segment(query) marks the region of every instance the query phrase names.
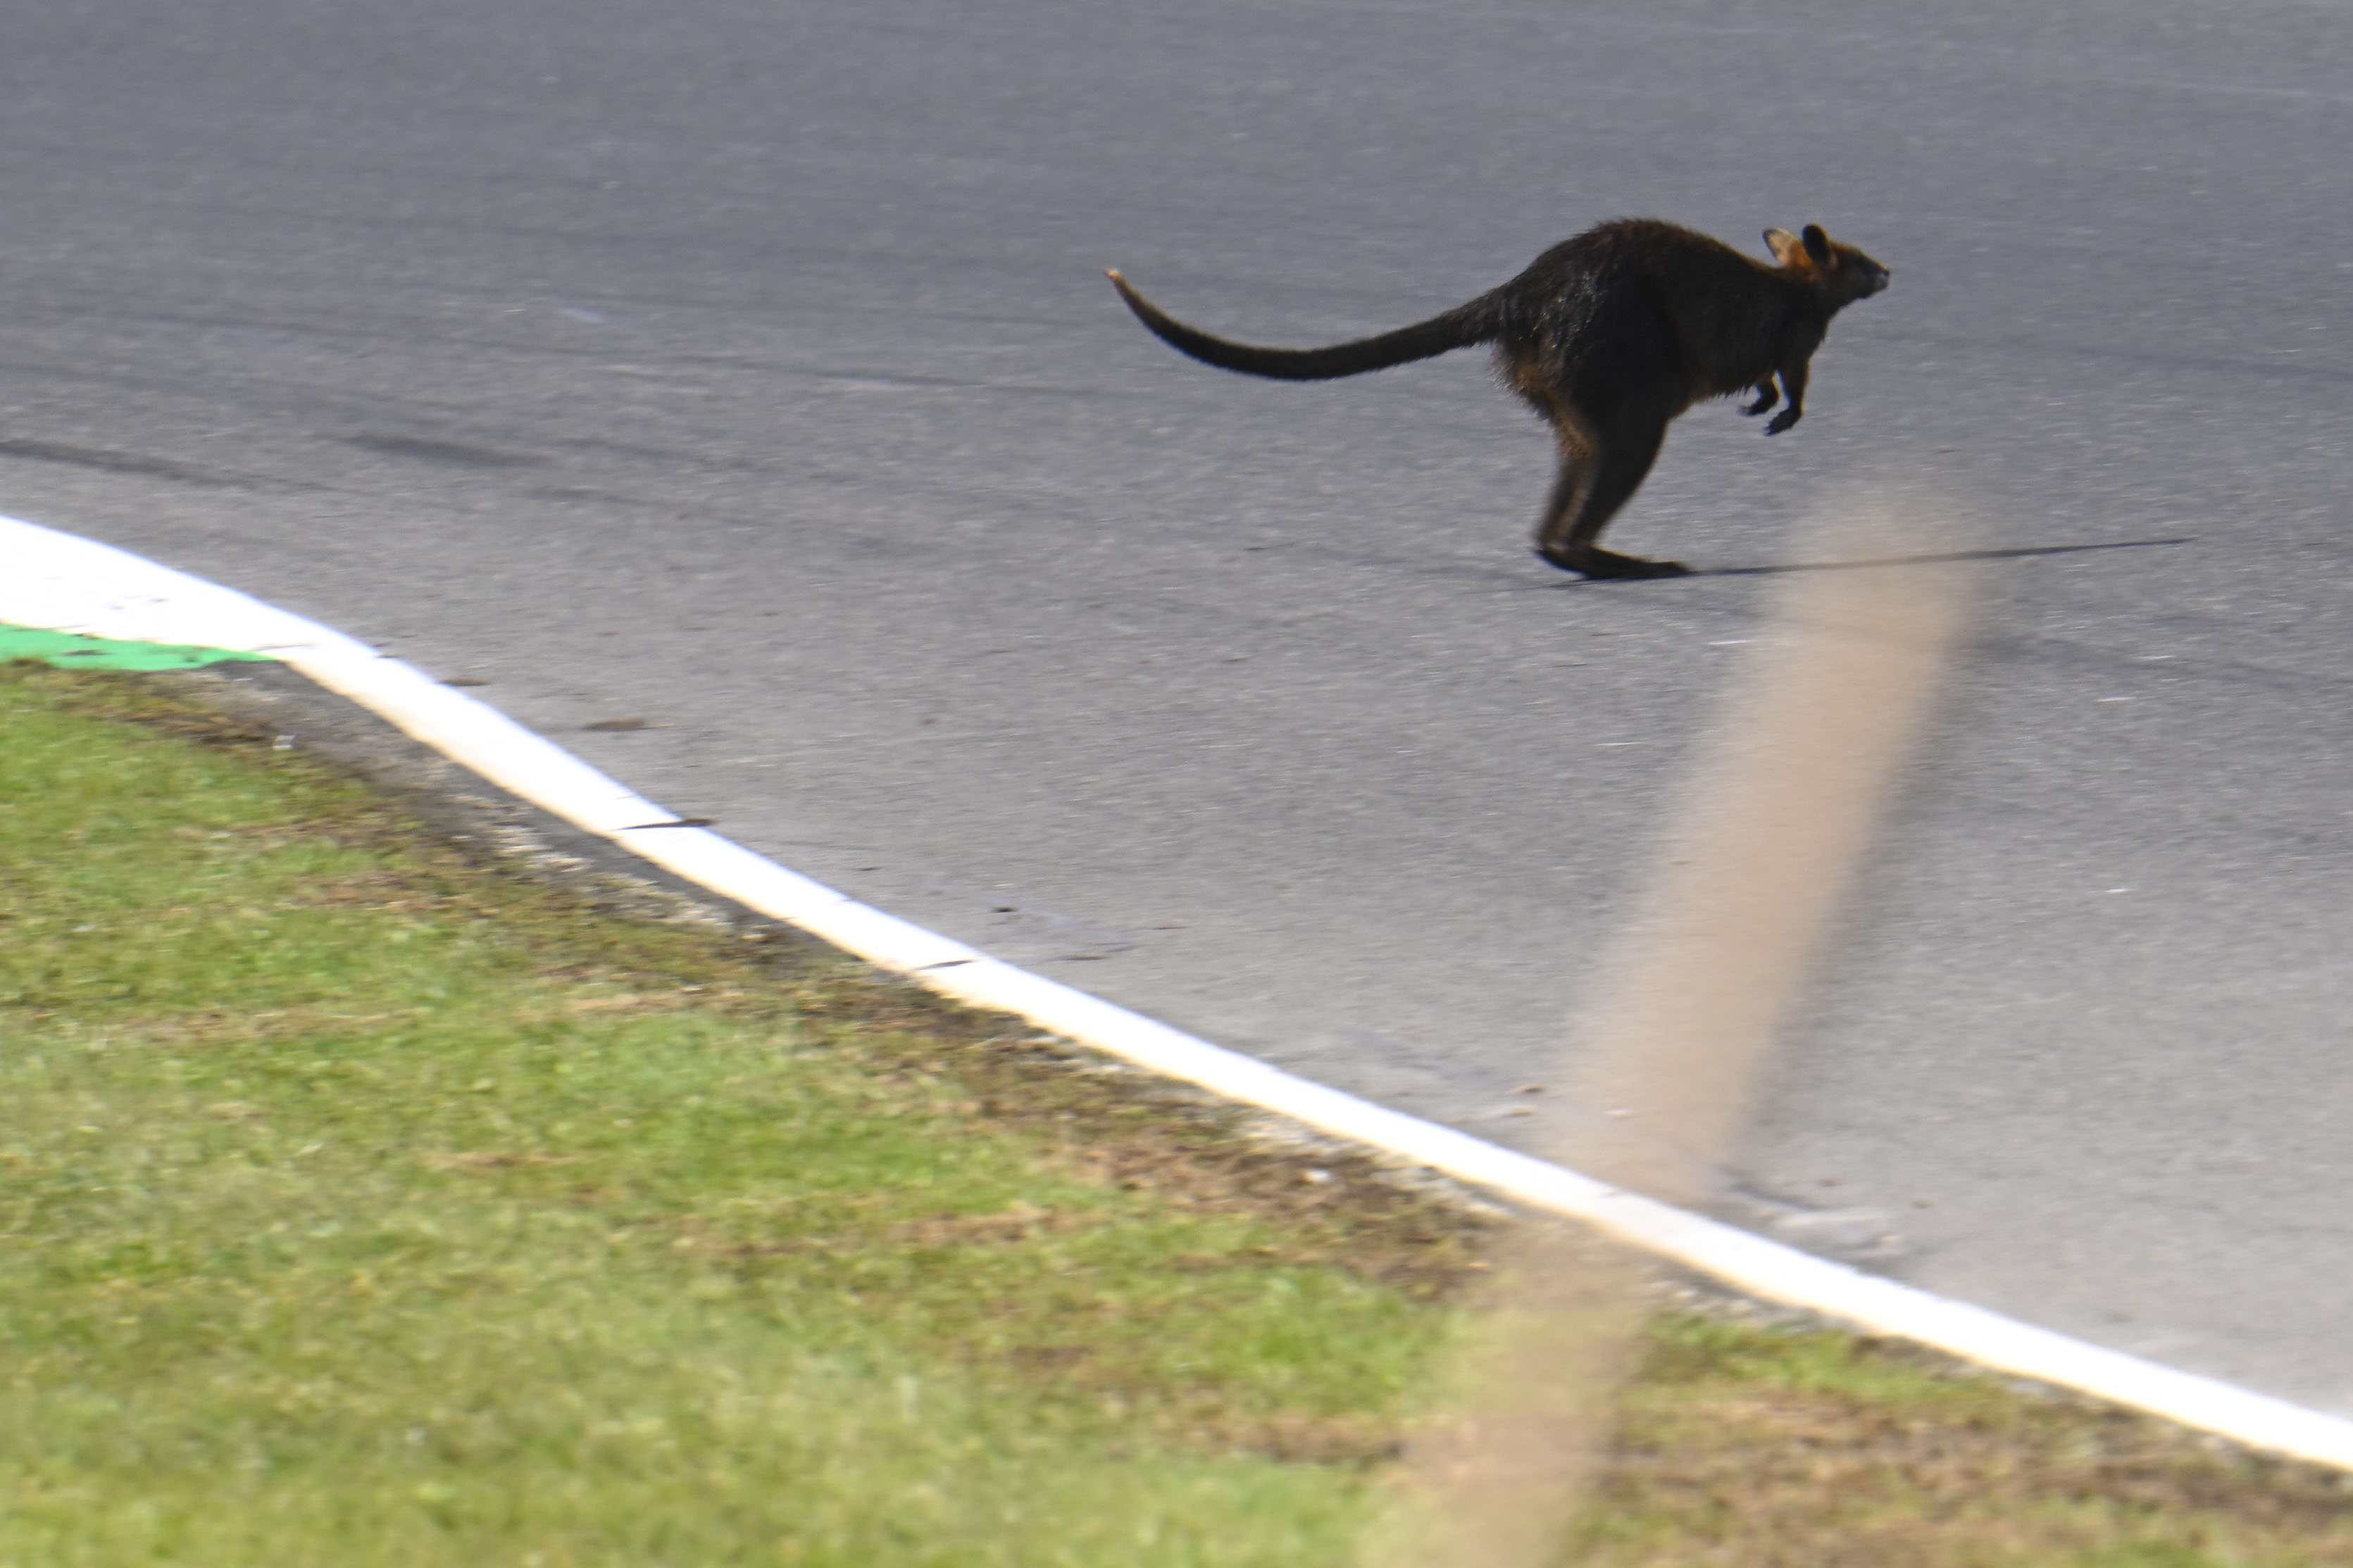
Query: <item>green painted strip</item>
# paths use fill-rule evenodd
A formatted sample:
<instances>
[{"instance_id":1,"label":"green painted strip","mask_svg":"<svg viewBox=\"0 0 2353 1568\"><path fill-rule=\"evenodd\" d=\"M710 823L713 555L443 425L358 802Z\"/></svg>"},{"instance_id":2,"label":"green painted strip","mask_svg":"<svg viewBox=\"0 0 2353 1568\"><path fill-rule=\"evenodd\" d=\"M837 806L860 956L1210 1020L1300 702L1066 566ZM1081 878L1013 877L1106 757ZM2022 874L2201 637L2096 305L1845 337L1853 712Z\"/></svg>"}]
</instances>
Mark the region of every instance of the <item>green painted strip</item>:
<instances>
[{"instance_id":1,"label":"green painted strip","mask_svg":"<svg viewBox=\"0 0 2353 1568\"><path fill-rule=\"evenodd\" d=\"M194 668L226 661L270 661L271 655L188 646L119 641L0 624L0 663L26 658L65 668L85 668L148 671Z\"/></svg>"}]
</instances>

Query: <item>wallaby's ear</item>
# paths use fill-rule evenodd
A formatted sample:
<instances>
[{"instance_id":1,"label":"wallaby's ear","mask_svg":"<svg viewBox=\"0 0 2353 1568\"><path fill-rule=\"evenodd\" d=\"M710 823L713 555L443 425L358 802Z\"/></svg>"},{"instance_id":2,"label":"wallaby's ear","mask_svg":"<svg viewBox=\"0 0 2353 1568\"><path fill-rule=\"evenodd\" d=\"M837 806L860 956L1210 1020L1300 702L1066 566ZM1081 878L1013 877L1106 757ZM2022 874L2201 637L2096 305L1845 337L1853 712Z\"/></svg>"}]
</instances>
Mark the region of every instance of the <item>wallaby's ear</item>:
<instances>
[{"instance_id":1,"label":"wallaby's ear","mask_svg":"<svg viewBox=\"0 0 2353 1568\"><path fill-rule=\"evenodd\" d=\"M1769 228L1764 232L1763 239L1778 264L1787 267L1802 249L1801 243L1796 236L1778 228Z\"/></svg>"},{"instance_id":2,"label":"wallaby's ear","mask_svg":"<svg viewBox=\"0 0 2353 1568\"><path fill-rule=\"evenodd\" d=\"M1824 230L1818 225L1808 225L1802 233L1802 244L1807 254L1819 265L1828 265L1831 255L1831 242Z\"/></svg>"}]
</instances>

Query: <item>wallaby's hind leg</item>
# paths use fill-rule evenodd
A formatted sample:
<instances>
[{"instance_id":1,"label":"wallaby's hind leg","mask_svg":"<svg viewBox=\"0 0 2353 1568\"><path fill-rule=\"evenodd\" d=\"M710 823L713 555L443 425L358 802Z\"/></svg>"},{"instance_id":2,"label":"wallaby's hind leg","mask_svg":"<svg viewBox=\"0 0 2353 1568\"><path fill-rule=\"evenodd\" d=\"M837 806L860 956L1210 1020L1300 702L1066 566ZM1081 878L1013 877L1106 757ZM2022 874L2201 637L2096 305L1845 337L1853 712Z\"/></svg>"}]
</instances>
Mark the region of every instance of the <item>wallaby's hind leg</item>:
<instances>
[{"instance_id":1,"label":"wallaby's hind leg","mask_svg":"<svg viewBox=\"0 0 2353 1568\"><path fill-rule=\"evenodd\" d=\"M1557 416L1554 420L1560 436L1561 464L1555 486L1536 531L1536 552L1550 564L1593 578L1648 578L1687 574L1690 569L1680 563L1647 560L1599 549L1597 537L1645 479L1663 442L1668 419L1663 416L1620 416L1607 431L1590 432Z\"/></svg>"}]
</instances>

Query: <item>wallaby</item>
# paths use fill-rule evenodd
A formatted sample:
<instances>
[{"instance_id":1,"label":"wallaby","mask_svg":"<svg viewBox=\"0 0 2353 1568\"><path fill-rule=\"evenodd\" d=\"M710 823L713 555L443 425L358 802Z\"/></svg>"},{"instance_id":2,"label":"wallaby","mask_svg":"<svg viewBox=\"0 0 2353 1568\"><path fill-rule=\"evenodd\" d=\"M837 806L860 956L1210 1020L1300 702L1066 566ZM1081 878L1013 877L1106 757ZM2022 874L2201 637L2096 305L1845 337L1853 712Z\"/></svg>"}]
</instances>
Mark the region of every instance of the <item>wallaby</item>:
<instances>
[{"instance_id":1,"label":"wallaby","mask_svg":"<svg viewBox=\"0 0 2353 1568\"><path fill-rule=\"evenodd\" d=\"M1890 269L1810 225L1799 237L1773 228L1763 236L1776 264L1767 266L1700 233L1654 219L1609 221L1552 247L1511 282L1427 321L1360 341L1314 350L1275 350L1225 342L1173 320L1139 295L1115 268L1107 274L1127 305L1151 331L1184 353L1223 369L1277 379L1318 381L1364 373L1492 342L1500 375L1554 427L1560 451L1559 474L1536 531L1536 552L1552 565L1595 579L1683 575L1687 566L1602 551L1596 541L1651 468L1670 421L1700 400L1756 390L1743 414L1757 416L1786 404L1765 427L1769 437L1800 420L1810 358L1840 309L1888 288Z\"/></svg>"}]
</instances>

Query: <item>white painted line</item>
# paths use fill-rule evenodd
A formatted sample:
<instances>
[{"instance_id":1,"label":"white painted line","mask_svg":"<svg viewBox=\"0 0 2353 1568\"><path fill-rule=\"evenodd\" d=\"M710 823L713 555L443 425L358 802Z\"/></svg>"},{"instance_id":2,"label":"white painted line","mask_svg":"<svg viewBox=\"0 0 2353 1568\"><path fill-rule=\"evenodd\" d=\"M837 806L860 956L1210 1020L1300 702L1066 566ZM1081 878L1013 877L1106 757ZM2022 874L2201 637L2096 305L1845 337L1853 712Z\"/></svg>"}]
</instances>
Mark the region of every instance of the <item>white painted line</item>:
<instances>
[{"instance_id":1,"label":"white painted line","mask_svg":"<svg viewBox=\"0 0 2353 1568\"><path fill-rule=\"evenodd\" d=\"M714 892L961 1000L1021 1016L1045 1029L1155 1071L1441 1172L1539 1209L1568 1216L1759 1298L1807 1309L1874 1333L1916 1342L1992 1369L2092 1394L2272 1452L2353 1471L2353 1422L2084 1342L1838 1264L1283 1072L875 910L701 828L631 829L677 817L481 702L334 630L105 544L0 517L0 622L104 637L270 653L503 788Z\"/></svg>"}]
</instances>

